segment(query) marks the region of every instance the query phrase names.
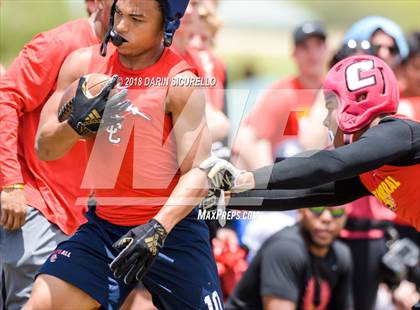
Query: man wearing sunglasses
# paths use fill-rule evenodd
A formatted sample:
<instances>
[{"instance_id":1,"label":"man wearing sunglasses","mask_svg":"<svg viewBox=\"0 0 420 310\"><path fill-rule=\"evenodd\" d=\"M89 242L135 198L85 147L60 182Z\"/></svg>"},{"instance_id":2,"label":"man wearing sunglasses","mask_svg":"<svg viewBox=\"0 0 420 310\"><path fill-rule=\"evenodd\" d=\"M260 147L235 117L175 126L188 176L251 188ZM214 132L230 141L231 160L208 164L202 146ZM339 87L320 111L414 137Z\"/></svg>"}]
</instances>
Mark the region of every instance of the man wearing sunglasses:
<instances>
[{"instance_id":1,"label":"man wearing sunglasses","mask_svg":"<svg viewBox=\"0 0 420 310\"><path fill-rule=\"evenodd\" d=\"M346 33L344 40L345 44L346 44L352 40L359 42L368 41L369 45L369 54L372 54L382 59L394 70L398 64L408 56L408 46L402 30L398 24L384 17L378 16L369 16L354 23ZM367 48L362 46L362 50Z\"/></svg>"},{"instance_id":2,"label":"man wearing sunglasses","mask_svg":"<svg viewBox=\"0 0 420 310\"><path fill-rule=\"evenodd\" d=\"M300 210L300 220L295 226L289 227L275 234L264 243L228 301L226 309L351 309L353 305L351 279L352 275L351 260L349 249L342 243L336 239L346 220L345 206L329 208L321 206Z\"/></svg>"}]
</instances>

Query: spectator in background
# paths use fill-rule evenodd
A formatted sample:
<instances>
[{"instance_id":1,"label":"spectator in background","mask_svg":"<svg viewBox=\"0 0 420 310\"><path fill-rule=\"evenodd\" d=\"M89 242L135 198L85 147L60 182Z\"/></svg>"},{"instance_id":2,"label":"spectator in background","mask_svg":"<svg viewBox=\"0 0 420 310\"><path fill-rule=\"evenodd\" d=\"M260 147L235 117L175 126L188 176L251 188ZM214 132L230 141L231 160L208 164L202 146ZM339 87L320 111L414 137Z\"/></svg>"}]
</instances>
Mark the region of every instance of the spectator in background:
<instances>
[{"instance_id":1,"label":"spectator in background","mask_svg":"<svg viewBox=\"0 0 420 310\"><path fill-rule=\"evenodd\" d=\"M370 42L372 49L372 54L384 60L392 69L396 68L398 64L408 56L408 46L400 26L391 20L380 16L369 16L360 20L351 26L349 30L345 33L344 42L346 44L351 40L358 42L362 42L366 40Z\"/></svg>"},{"instance_id":2,"label":"spectator in background","mask_svg":"<svg viewBox=\"0 0 420 310\"><path fill-rule=\"evenodd\" d=\"M400 101L401 108L400 112L403 114L420 121L420 32L413 32L408 36L409 52L408 56L401 64L399 72L399 77L402 81L401 98L401 103Z\"/></svg>"},{"instance_id":3,"label":"spectator in background","mask_svg":"<svg viewBox=\"0 0 420 310\"><path fill-rule=\"evenodd\" d=\"M174 39L174 47L186 60L191 65L196 66L199 72L199 76L205 80L215 79L216 85L204 88L207 103L206 108L206 116L213 143L225 139L229 132L229 121L224 113L225 107L225 102L224 91L227 82L226 71L226 67L223 61L212 51L215 37L222 24L217 14L216 7L212 0L191 0L183 21Z\"/></svg>"},{"instance_id":4,"label":"spectator in background","mask_svg":"<svg viewBox=\"0 0 420 310\"><path fill-rule=\"evenodd\" d=\"M245 169L255 169L273 163L276 150L287 135L295 136L298 132L299 127L297 114L289 111L308 111L314 101L317 90L321 87L324 77L328 51L326 41L327 35L323 26L316 22L306 22L297 27L294 31L293 36L294 45L293 56L298 72L297 76L278 81L265 93L261 99L248 115L244 126L239 130L233 150L235 154L238 165Z\"/></svg>"},{"instance_id":5,"label":"spectator in background","mask_svg":"<svg viewBox=\"0 0 420 310\"><path fill-rule=\"evenodd\" d=\"M288 210L290 211L274 212L260 212L250 221L245 225L243 233L241 236L242 243L245 244L248 249L248 253L247 260L250 261L253 259L263 243L267 239L272 235L285 227L296 224L297 210ZM303 151L296 140L290 140L283 143L276 153L277 158L285 158L293 156Z\"/></svg>"},{"instance_id":6,"label":"spectator in background","mask_svg":"<svg viewBox=\"0 0 420 310\"><path fill-rule=\"evenodd\" d=\"M345 223L346 219L344 206L331 208L319 207L299 210L300 220L298 224L284 229L274 235L265 242L259 251L233 293L227 304L225 309L264 309L268 310L289 309L301 309L305 310L322 309L353 309L353 304L351 283L352 273L351 255L347 247L336 239Z\"/></svg>"},{"instance_id":7,"label":"spectator in background","mask_svg":"<svg viewBox=\"0 0 420 310\"><path fill-rule=\"evenodd\" d=\"M416 60L419 54L418 39L414 33L410 39L410 47L400 27L400 26L391 20L384 17L376 16L369 16L355 23L347 32L344 38L344 44L349 45L350 43L357 42L361 44L365 41L369 41L368 53L377 56L386 62L394 71L397 76L401 93L401 98L405 98L408 100L402 100L400 104L398 112L414 119L419 119L420 115L419 85L420 81L420 68L420 60Z\"/></svg>"},{"instance_id":8,"label":"spectator in background","mask_svg":"<svg viewBox=\"0 0 420 310\"><path fill-rule=\"evenodd\" d=\"M226 115L225 90L227 86L226 64L214 53L213 49L215 38L222 24L217 12L217 1L209 0L190 1L186 22L180 27L179 42L175 36L175 44L184 57L189 63L198 67L200 77L207 79L215 78L215 85L204 89L206 97L206 113L207 123L213 140L212 153L222 158L229 158L230 150L225 147L227 136L229 132L230 123ZM246 251L240 247L236 233L232 228L232 221L228 221L224 227L220 228L219 221L209 220L208 224L212 241L213 253L215 257L224 299L228 296L241 277L247 266L246 259ZM184 41L184 45L176 44Z\"/></svg>"},{"instance_id":9,"label":"spectator in background","mask_svg":"<svg viewBox=\"0 0 420 310\"><path fill-rule=\"evenodd\" d=\"M98 9L97 5L97 1L93 0L85 0L86 8L88 15L89 16L90 16Z\"/></svg>"},{"instance_id":10,"label":"spectator in background","mask_svg":"<svg viewBox=\"0 0 420 310\"><path fill-rule=\"evenodd\" d=\"M297 27L293 33L293 39L294 45L293 56L298 72L297 76L291 77L278 81L263 95L261 99L251 111L239 131L233 147L233 161L245 169L256 169L272 163L276 157L286 157L294 155L300 147L295 138L299 130L299 123L310 109L322 84L327 60L327 32L319 22L305 22ZM241 242L249 248L249 260L253 257L264 241L274 233L289 225L293 225L296 221L296 211L288 212L267 212L259 214L251 221L240 221L236 224ZM274 223L268 226L267 223Z\"/></svg>"}]
</instances>

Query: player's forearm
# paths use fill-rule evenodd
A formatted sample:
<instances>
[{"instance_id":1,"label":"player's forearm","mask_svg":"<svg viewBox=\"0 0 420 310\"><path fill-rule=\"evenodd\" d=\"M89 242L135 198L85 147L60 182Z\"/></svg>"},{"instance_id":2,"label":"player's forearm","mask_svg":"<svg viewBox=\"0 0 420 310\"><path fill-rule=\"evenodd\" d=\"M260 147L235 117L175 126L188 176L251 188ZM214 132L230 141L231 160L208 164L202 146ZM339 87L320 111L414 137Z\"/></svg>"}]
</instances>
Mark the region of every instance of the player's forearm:
<instances>
[{"instance_id":1,"label":"player's forearm","mask_svg":"<svg viewBox=\"0 0 420 310\"><path fill-rule=\"evenodd\" d=\"M234 209L261 211L282 211L319 206L335 206L345 204L370 194L362 184L358 178L353 178L340 181L324 184L320 186L305 189L289 190L253 190L240 193L232 193L229 203L229 208Z\"/></svg>"},{"instance_id":2,"label":"player's forearm","mask_svg":"<svg viewBox=\"0 0 420 310\"><path fill-rule=\"evenodd\" d=\"M49 122L43 126L42 125L38 131L36 142L35 146L38 157L42 160L55 160L63 156L80 140L80 136L67 124L67 122L60 123L56 120Z\"/></svg>"},{"instance_id":3,"label":"player's forearm","mask_svg":"<svg viewBox=\"0 0 420 310\"><path fill-rule=\"evenodd\" d=\"M411 128L401 120L390 118L380 122L380 124L369 129L363 134L359 140L348 145L329 151L320 151L308 157L304 154L300 154L270 166L264 167L254 172L256 188L283 189L296 189L316 186L337 180L352 178L366 172L394 162L406 157L413 151L414 140Z\"/></svg>"},{"instance_id":4,"label":"player's forearm","mask_svg":"<svg viewBox=\"0 0 420 310\"><path fill-rule=\"evenodd\" d=\"M1 186L19 183L24 183L17 154L18 144L18 133L19 119L17 109L5 104L0 104L0 125L1 123L0 132L0 174Z\"/></svg>"},{"instance_id":5,"label":"player's forearm","mask_svg":"<svg viewBox=\"0 0 420 310\"><path fill-rule=\"evenodd\" d=\"M284 211L319 206L332 206L341 205L352 201L355 199L349 195L343 196L336 194L332 188L330 192L328 188L321 187L316 189L304 190L254 190L237 194L232 194L228 207L231 209L250 210L255 211Z\"/></svg>"},{"instance_id":6,"label":"player's forearm","mask_svg":"<svg viewBox=\"0 0 420 310\"><path fill-rule=\"evenodd\" d=\"M297 189L310 187L333 181L334 179L335 173L338 169L338 165L335 169L327 169L330 167L324 164L326 159L322 160L322 156L317 156L314 158L305 158L293 157L277 163L253 171L253 181L256 189Z\"/></svg>"},{"instance_id":7,"label":"player's forearm","mask_svg":"<svg viewBox=\"0 0 420 310\"><path fill-rule=\"evenodd\" d=\"M174 226L189 214L204 198L207 194L208 188L206 173L199 169L194 168L182 176L179 181L168 200L159 212L154 218L162 225L168 233L172 230Z\"/></svg>"}]
</instances>

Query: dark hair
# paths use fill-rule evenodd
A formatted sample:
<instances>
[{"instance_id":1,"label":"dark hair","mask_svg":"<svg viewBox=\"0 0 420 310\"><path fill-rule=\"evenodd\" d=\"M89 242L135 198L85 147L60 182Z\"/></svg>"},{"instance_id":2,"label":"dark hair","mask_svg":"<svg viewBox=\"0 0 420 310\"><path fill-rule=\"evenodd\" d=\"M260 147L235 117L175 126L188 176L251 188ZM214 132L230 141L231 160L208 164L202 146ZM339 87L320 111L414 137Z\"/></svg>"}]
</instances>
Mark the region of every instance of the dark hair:
<instances>
[{"instance_id":1,"label":"dark hair","mask_svg":"<svg viewBox=\"0 0 420 310\"><path fill-rule=\"evenodd\" d=\"M165 22L165 8L161 0L156 0L158 8L161 14L162 18L162 27L164 26Z\"/></svg>"}]
</instances>

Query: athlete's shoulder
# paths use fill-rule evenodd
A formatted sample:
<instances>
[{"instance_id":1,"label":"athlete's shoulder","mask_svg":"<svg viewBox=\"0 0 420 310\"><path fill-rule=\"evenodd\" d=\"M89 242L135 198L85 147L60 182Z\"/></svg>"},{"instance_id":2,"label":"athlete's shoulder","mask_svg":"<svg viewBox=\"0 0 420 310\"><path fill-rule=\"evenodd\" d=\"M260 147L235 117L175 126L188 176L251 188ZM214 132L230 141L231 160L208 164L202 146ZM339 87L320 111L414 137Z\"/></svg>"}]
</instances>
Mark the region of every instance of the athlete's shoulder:
<instances>
[{"instance_id":1,"label":"athlete's shoulder","mask_svg":"<svg viewBox=\"0 0 420 310\"><path fill-rule=\"evenodd\" d=\"M87 46L89 47L84 47L76 50L72 52L68 55L67 59L70 59L70 61L78 62L82 62L84 64L88 61L90 62L94 56L95 54L95 50L96 46Z\"/></svg>"},{"instance_id":2,"label":"athlete's shoulder","mask_svg":"<svg viewBox=\"0 0 420 310\"><path fill-rule=\"evenodd\" d=\"M419 134L420 127L418 123L398 116L391 115L382 118L377 125L373 125L362 134L361 139L368 139L377 143L380 141L386 141L389 143L386 145L394 144L398 144L401 149L404 144L404 149L410 148L415 136Z\"/></svg>"},{"instance_id":3,"label":"athlete's shoulder","mask_svg":"<svg viewBox=\"0 0 420 310\"><path fill-rule=\"evenodd\" d=\"M72 76L79 77L88 73L89 73L89 69L94 57L95 51L95 46L88 46L90 47L81 48L70 53L65 60L61 68L60 75L61 77Z\"/></svg>"},{"instance_id":4,"label":"athlete's shoulder","mask_svg":"<svg viewBox=\"0 0 420 310\"><path fill-rule=\"evenodd\" d=\"M176 50L172 48L165 48L161 57L163 58L163 62L167 65L174 65L184 60L180 53Z\"/></svg>"},{"instance_id":5,"label":"athlete's shoulder","mask_svg":"<svg viewBox=\"0 0 420 310\"><path fill-rule=\"evenodd\" d=\"M168 109L171 111L182 110L189 101L190 100L194 100L196 108L198 108L205 104L205 99L203 90L197 87L195 87L193 82L198 78L195 73L186 66L184 70L180 69L177 69L178 73L172 75L172 82L168 92Z\"/></svg>"},{"instance_id":6,"label":"athlete's shoulder","mask_svg":"<svg viewBox=\"0 0 420 310\"><path fill-rule=\"evenodd\" d=\"M418 121L403 115L391 115L385 117L381 119L378 126L390 128L391 127L395 128L399 128L419 132L420 124Z\"/></svg>"},{"instance_id":7,"label":"athlete's shoulder","mask_svg":"<svg viewBox=\"0 0 420 310\"><path fill-rule=\"evenodd\" d=\"M197 77L198 73L195 67L191 65L178 53L171 48L166 50L163 56L164 58L163 63L164 61L164 67L166 67L168 71L168 76L172 78L176 76L181 78L186 77L192 74Z\"/></svg>"}]
</instances>

